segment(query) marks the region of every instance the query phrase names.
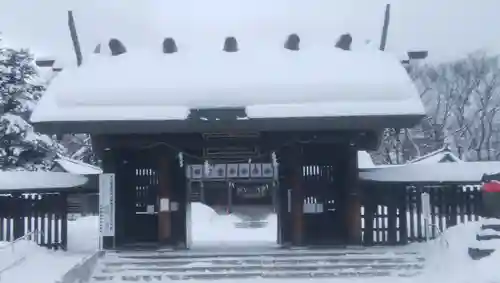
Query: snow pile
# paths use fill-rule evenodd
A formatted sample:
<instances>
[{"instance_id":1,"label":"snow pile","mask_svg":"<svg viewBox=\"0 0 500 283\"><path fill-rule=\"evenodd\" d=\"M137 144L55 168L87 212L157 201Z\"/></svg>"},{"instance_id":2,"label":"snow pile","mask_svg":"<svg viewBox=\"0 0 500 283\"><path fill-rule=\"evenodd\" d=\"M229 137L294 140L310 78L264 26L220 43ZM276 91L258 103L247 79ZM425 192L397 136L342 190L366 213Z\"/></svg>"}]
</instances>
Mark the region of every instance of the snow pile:
<instances>
[{"instance_id":1,"label":"snow pile","mask_svg":"<svg viewBox=\"0 0 500 283\"><path fill-rule=\"evenodd\" d=\"M24 282L53 283L60 279L62 275L82 260L82 256L68 252L58 251L53 251L39 246L32 242L26 241L22 241L15 244L16 246L13 252L10 248L0 249L0 270L18 260L18 265L12 266L8 269L0 273L1 283L19 283Z\"/></svg>"},{"instance_id":2,"label":"snow pile","mask_svg":"<svg viewBox=\"0 0 500 283\"><path fill-rule=\"evenodd\" d=\"M475 237L479 230L482 222L471 222L457 225L446 230L441 237L428 243L420 244L415 244L410 246L417 247L422 250L427 260L426 264L427 268L422 278L421 282L442 282L465 283L475 282L479 283L492 282L497 282L500 277L500 270L498 267L500 260L500 242L496 242L497 251L490 256L476 261L471 259L468 254L468 248L474 245L476 241Z\"/></svg>"},{"instance_id":3,"label":"snow pile","mask_svg":"<svg viewBox=\"0 0 500 283\"><path fill-rule=\"evenodd\" d=\"M68 251L54 251L41 247L30 241L21 241L15 244L14 251L10 247L3 247L0 241L0 270L17 262L17 265L13 266L4 272L0 271L1 283L8 283L32 282L43 283L53 283L60 279L67 271L97 250L99 241L98 234L98 217L83 217L68 223Z\"/></svg>"},{"instance_id":4,"label":"snow pile","mask_svg":"<svg viewBox=\"0 0 500 283\"><path fill-rule=\"evenodd\" d=\"M73 221L68 221L68 251L76 253L92 253L98 250L99 246L99 216L88 216L86 217L81 217Z\"/></svg>"},{"instance_id":5,"label":"snow pile","mask_svg":"<svg viewBox=\"0 0 500 283\"><path fill-rule=\"evenodd\" d=\"M357 154L358 164L358 168L362 169L366 169L375 168L376 166L370 154L366 151L358 151Z\"/></svg>"},{"instance_id":6,"label":"snow pile","mask_svg":"<svg viewBox=\"0 0 500 283\"><path fill-rule=\"evenodd\" d=\"M264 244L275 244L277 235L277 217L273 214L268 216L266 220L267 224L261 228L237 228L237 223L241 223L243 219L237 216L231 214L227 215L219 215L209 207L201 203L192 203L191 211L192 219L192 237L193 245L241 245Z\"/></svg>"},{"instance_id":7,"label":"snow pile","mask_svg":"<svg viewBox=\"0 0 500 283\"><path fill-rule=\"evenodd\" d=\"M0 278L2 274L2 270L3 271L11 268L20 264L24 261L27 254L33 249L38 247L34 242L28 241L21 241L13 246L8 242L0 242Z\"/></svg>"}]
</instances>

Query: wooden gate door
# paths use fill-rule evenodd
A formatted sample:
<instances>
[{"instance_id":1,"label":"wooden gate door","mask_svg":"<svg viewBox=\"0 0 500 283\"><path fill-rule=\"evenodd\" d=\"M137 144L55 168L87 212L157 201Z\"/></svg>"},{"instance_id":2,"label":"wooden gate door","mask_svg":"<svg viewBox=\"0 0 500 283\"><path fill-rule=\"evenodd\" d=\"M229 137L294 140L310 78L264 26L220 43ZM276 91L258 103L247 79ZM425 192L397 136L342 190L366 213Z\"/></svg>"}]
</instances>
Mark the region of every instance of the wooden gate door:
<instances>
[{"instance_id":1,"label":"wooden gate door","mask_svg":"<svg viewBox=\"0 0 500 283\"><path fill-rule=\"evenodd\" d=\"M344 209L342 203L342 193L341 186L338 186L341 181L341 176L335 176L334 166L324 165L322 166L304 166L304 205L305 239L306 244L315 245L332 245L345 244L346 225L345 224Z\"/></svg>"},{"instance_id":2,"label":"wooden gate door","mask_svg":"<svg viewBox=\"0 0 500 283\"><path fill-rule=\"evenodd\" d=\"M119 208L124 210L125 219L122 219L124 228L124 242L131 244L148 243L156 243L158 240L158 212L157 205L159 178L157 163L151 154L144 152L128 152L123 167L123 171L121 172L126 180L118 190L124 190L119 194L124 194L123 203Z\"/></svg>"}]
</instances>

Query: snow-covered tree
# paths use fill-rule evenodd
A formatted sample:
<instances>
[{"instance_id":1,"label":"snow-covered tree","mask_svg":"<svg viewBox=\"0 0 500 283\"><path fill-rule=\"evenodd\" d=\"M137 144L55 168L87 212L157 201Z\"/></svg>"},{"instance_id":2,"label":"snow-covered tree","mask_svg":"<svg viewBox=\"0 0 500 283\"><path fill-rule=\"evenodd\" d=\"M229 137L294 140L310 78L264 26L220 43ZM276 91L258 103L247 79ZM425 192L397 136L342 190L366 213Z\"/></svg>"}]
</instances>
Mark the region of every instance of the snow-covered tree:
<instances>
[{"instance_id":1,"label":"snow-covered tree","mask_svg":"<svg viewBox=\"0 0 500 283\"><path fill-rule=\"evenodd\" d=\"M50 170L57 153L64 153L64 148L48 136L38 133L29 122L29 117L36 104L45 89L45 85L37 75L37 68L33 57L28 50L16 50L0 46L0 170Z\"/></svg>"},{"instance_id":2,"label":"snow-covered tree","mask_svg":"<svg viewBox=\"0 0 500 283\"><path fill-rule=\"evenodd\" d=\"M91 139L90 135L86 134L68 134L63 136L60 142L67 150L67 156L70 158L90 164L94 165L98 165L98 160L92 149Z\"/></svg>"}]
</instances>

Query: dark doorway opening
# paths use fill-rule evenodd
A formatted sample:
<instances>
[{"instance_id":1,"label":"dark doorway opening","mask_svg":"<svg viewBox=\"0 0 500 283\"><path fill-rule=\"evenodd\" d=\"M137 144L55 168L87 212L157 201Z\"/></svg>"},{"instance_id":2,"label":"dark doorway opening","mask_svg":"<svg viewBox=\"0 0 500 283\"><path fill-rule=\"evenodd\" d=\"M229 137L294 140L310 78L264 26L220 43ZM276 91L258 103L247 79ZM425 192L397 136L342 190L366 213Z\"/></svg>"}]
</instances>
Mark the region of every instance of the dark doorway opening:
<instances>
[{"instance_id":1,"label":"dark doorway opening","mask_svg":"<svg viewBox=\"0 0 500 283\"><path fill-rule=\"evenodd\" d=\"M204 177L188 173L187 187L190 195L189 212L189 217L186 219L190 236L189 243L190 248L204 248L209 246L222 248L246 245L254 247L272 246L277 247L277 225L276 193L277 185L270 172L270 177L254 177L248 176L239 178L236 172L246 172L242 170L235 170L236 176L230 177L210 176ZM229 172L232 167L240 164L215 164L214 168L228 167L222 172ZM254 166L246 163L239 166L244 168ZM200 165L193 165L194 171ZM263 165L258 164L259 168Z\"/></svg>"}]
</instances>

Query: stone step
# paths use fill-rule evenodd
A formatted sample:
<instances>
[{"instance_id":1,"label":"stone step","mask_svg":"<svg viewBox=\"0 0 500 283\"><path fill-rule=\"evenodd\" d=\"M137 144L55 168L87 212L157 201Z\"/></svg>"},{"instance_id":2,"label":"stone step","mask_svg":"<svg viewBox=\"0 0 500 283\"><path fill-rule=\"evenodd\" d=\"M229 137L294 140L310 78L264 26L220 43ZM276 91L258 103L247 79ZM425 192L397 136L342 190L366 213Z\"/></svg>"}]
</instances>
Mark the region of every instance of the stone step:
<instances>
[{"instance_id":1,"label":"stone step","mask_svg":"<svg viewBox=\"0 0 500 283\"><path fill-rule=\"evenodd\" d=\"M387 252L387 250L373 251L361 251L351 250L353 251L333 250L315 250L306 249L302 250L277 250L271 251L267 250L262 252L258 250L254 251L224 252L205 252L183 251L142 252L119 252L107 253L107 258L132 259L151 260L170 259L180 259L187 258L192 259L215 258L244 258L267 257L274 257L272 258L284 257L288 258L293 257L298 257L302 258L326 256L331 257L366 257L370 258L383 257L413 257L418 256L418 253L409 251L391 252Z\"/></svg>"},{"instance_id":2,"label":"stone step","mask_svg":"<svg viewBox=\"0 0 500 283\"><path fill-rule=\"evenodd\" d=\"M476 248L472 248L472 247L468 249L468 253L470 257L474 260L479 260L492 254L496 250L492 249Z\"/></svg>"},{"instance_id":3,"label":"stone step","mask_svg":"<svg viewBox=\"0 0 500 283\"><path fill-rule=\"evenodd\" d=\"M262 257L260 258L240 258L202 259L192 259L148 260L119 260L103 259L101 263L102 265L110 267L115 266L178 266L194 264L200 265L205 264L209 264L213 266L222 265L286 265L293 264L297 265L308 264L343 264L347 263L364 264L389 263L407 263L424 262L423 257L337 257L339 258L325 256L323 257L317 257L303 258L299 257L277 258Z\"/></svg>"},{"instance_id":4,"label":"stone step","mask_svg":"<svg viewBox=\"0 0 500 283\"><path fill-rule=\"evenodd\" d=\"M496 235L497 234L487 234L483 235L479 234L477 235L476 236L476 240L479 241L496 240L500 240L500 234Z\"/></svg>"},{"instance_id":5,"label":"stone step","mask_svg":"<svg viewBox=\"0 0 500 283\"><path fill-rule=\"evenodd\" d=\"M133 272L138 271L142 272L173 273L196 272L212 272L216 273L221 272L231 272L268 271L296 271L307 272L326 271L347 269L364 270L403 270L422 269L424 264L414 263L398 264L394 263L384 264L304 264L298 265L294 264L288 265L248 265L236 266L232 265L222 266L209 266L211 265L199 266L167 267L147 266L131 267L127 266L117 267L105 267L99 270L100 273L114 273Z\"/></svg>"},{"instance_id":6,"label":"stone step","mask_svg":"<svg viewBox=\"0 0 500 283\"><path fill-rule=\"evenodd\" d=\"M238 279L254 279L261 278L274 279L321 278L334 278L400 276L411 277L420 274L424 267L425 260L418 253L405 249L388 249L380 248L315 250L306 248L302 249L268 249L217 250L169 251L146 251L108 252L100 261L94 271L92 282L116 280L127 281L140 281L199 280Z\"/></svg>"},{"instance_id":7,"label":"stone step","mask_svg":"<svg viewBox=\"0 0 500 283\"><path fill-rule=\"evenodd\" d=\"M204 272L198 273L194 272L190 273L168 274L145 274L123 275L96 275L92 277L92 282L97 282L117 280L128 281L142 281L147 282L155 280L155 281L170 280L209 280L232 279L279 279L324 278L362 278L385 277L412 277L421 274L421 271L416 271L404 273L395 273L391 271L382 271L378 270L366 271L344 270L335 272L333 271L306 272L247 272L229 273L225 272L219 273Z\"/></svg>"},{"instance_id":8,"label":"stone step","mask_svg":"<svg viewBox=\"0 0 500 283\"><path fill-rule=\"evenodd\" d=\"M481 230L485 230L489 229L500 232L500 223L498 224L484 224L481 226Z\"/></svg>"}]
</instances>

